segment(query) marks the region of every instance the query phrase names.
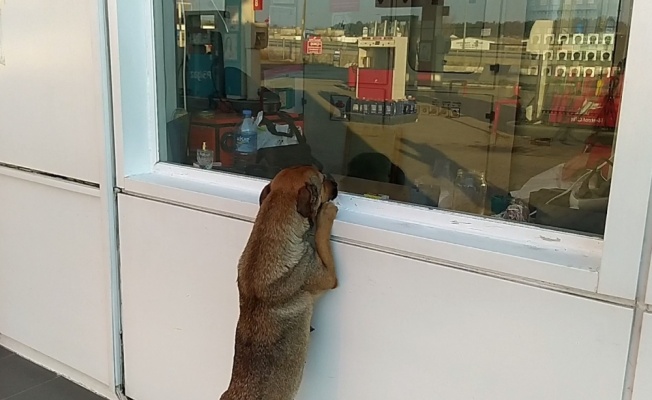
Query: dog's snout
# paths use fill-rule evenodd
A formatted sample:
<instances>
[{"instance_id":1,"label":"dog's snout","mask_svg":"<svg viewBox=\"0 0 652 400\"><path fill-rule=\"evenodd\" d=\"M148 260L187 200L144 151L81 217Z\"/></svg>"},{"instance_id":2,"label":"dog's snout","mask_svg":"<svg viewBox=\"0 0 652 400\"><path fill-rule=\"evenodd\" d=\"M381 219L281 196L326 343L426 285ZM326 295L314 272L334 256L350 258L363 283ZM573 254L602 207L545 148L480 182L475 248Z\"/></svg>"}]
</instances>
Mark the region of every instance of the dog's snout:
<instances>
[{"instance_id":1,"label":"dog's snout","mask_svg":"<svg viewBox=\"0 0 652 400\"><path fill-rule=\"evenodd\" d=\"M337 197L338 193L338 184L330 173L325 173L323 175L324 181L324 185L328 190L329 194L328 201L333 200Z\"/></svg>"},{"instance_id":2,"label":"dog's snout","mask_svg":"<svg viewBox=\"0 0 652 400\"><path fill-rule=\"evenodd\" d=\"M330 200L334 200L337 197L338 193L338 185L336 181L329 179L329 182L332 186Z\"/></svg>"}]
</instances>

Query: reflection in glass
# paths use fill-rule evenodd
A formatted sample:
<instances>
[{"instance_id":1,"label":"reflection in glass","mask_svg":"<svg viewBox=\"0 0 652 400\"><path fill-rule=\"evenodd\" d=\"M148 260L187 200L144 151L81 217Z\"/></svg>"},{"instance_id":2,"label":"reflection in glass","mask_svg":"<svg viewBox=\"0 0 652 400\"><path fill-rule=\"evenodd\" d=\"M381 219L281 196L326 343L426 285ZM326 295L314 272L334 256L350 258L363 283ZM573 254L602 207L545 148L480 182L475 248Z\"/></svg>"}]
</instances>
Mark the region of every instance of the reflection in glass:
<instances>
[{"instance_id":1,"label":"reflection in glass","mask_svg":"<svg viewBox=\"0 0 652 400\"><path fill-rule=\"evenodd\" d=\"M268 1L257 12L235 0L215 2L158 0L161 20L157 27L161 40L159 86L159 109L165 126L160 155L163 161L195 165L203 145L213 153L213 170L270 178L284 166L313 163L337 178L342 190L381 201L398 201L600 235L604 229L628 36L631 0L598 0L590 2L543 2L539 0L448 0L436 1L342 0ZM244 110L251 110L258 126L258 148L247 164L234 163L235 142Z\"/></svg>"}]
</instances>

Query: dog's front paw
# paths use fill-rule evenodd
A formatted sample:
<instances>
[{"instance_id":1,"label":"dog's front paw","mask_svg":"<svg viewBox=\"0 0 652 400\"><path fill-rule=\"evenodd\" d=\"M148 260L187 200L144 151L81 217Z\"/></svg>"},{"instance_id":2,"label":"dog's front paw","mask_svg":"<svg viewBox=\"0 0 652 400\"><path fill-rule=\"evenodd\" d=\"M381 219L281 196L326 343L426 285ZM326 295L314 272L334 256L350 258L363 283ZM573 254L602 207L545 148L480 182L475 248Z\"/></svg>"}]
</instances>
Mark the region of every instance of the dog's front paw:
<instances>
[{"instance_id":1,"label":"dog's front paw","mask_svg":"<svg viewBox=\"0 0 652 400\"><path fill-rule=\"evenodd\" d=\"M319 212L319 219L323 220L325 222L333 222L335 219L338 211L338 207L336 206L331 202L327 202L322 205Z\"/></svg>"}]
</instances>

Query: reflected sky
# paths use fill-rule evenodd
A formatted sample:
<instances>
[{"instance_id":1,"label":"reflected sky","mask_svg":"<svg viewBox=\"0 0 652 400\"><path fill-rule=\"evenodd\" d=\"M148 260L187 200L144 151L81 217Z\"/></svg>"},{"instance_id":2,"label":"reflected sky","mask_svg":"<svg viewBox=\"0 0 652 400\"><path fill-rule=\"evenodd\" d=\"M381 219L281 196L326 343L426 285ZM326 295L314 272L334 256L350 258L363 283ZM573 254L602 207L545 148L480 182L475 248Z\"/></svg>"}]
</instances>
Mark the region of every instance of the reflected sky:
<instances>
[{"instance_id":1,"label":"reflected sky","mask_svg":"<svg viewBox=\"0 0 652 400\"><path fill-rule=\"evenodd\" d=\"M541 0L448 0L444 3L450 7L450 22L468 22L485 21L489 22L506 21L526 21L528 8L541 7ZM375 0L349 0L349 2L357 2L358 11L352 12L334 12L331 6L331 0L307 0L306 28L310 29L330 27L340 22L347 23L380 21L381 17L390 15L405 16L413 15L421 17L421 8L401 8L391 9L375 7ZM270 3L265 5L266 10L258 13L256 18L260 21L269 17L271 25L282 26L299 26L300 22L303 0L266 0ZM595 0L600 10L599 15L616 17L622 0ZM552 9L562 7L566 0L548 0L548 6ZM627 3L631 0L623 0L621 19L627 20L629 16ZM573 7L586 7L586 0L582 4Z\"/></svg>"}]
</instances>

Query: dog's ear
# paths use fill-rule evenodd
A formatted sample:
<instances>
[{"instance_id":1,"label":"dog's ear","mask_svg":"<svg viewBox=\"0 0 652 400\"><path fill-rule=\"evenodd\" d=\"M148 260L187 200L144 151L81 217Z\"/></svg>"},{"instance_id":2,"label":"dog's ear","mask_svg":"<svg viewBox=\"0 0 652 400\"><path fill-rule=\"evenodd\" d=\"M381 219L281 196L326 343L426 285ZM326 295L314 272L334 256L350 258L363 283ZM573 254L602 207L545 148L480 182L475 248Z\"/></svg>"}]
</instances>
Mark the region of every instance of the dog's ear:
<instances>
[{"instance_id":1,"label":"dog's ear","mask_svg":"<svg viewBox=\"0 0 652 400\"><path fill-rule=\"evenodd\" d=\"M271 184L267 184L263 189L259 197L259 205L262 205L263 202L266 197L270 194L271 190Z\"/></svg>"},{"instance_id":2,"label":"dog's ear","mask_svg":"<svg viewBox=\"0 0 652 400\"><path fill-rule=\"evenodd\" d=\"M306 183L305 186L300 189L299 190L297 198L297 210L304 218L308 218L312 220L315 217L319 200L319 193L317 188L314 184L310 183Z\"/></svg>"}]
</instances>

